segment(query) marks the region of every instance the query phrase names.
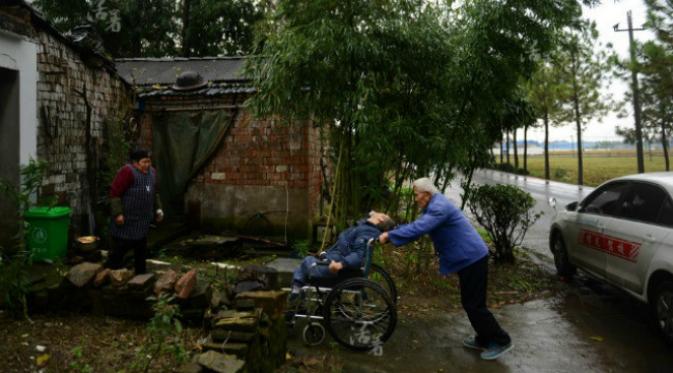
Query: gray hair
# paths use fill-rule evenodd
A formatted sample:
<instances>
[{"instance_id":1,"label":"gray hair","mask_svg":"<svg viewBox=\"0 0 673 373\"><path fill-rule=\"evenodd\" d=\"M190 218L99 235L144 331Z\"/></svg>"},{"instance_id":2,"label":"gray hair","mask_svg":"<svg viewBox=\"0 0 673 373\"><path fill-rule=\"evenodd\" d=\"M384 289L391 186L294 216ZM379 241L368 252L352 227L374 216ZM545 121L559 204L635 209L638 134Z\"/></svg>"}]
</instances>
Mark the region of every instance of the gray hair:
<instances>
[{"instance_id":1,"label":"gray hair","mask_svg":"<svg viewBox=\"0 0 673 373\"><path fill-rule=\"evenodd\" d=\"M394 220L388 216L386 214L383 221L376 225L376 227L380 230L384 232L386 232L394 228L395 228L396 224Z\"/></svg>"},{"instance_id":2,"label":"gray hair","mask_svg":"<svg viewBox=\"0 0 673 373\"><path fill-rule=\"evenodd\" d=\"M427 177L423 177L418 179L413 182L413 187L418 191L431 193L429 194L433 195L439 193L439 191L432 181L432 180Z\"/></svg>"}]
</instances>

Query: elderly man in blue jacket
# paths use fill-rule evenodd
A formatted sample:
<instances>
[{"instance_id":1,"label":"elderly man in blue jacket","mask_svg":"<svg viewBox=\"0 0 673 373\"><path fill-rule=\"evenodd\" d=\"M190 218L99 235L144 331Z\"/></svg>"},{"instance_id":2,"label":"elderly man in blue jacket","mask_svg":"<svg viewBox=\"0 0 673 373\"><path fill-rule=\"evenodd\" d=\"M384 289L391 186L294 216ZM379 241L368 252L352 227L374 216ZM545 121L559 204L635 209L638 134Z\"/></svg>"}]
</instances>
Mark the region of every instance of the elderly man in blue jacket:
<instances>
[{"instance_id":1,"label":"elderly man in blue jacket","mask_svg":"<svg viewBox=\"0 0 673 373\"><path fill-rule=\"evenodd\" d=\"M339 272L345 269L358 269L362 267L367 256L367 245L369 240L377 239L380 234L394 227L394 221L386 214L372 211L367 219L363 219L357 222L355 226L349 228L340 233L336 242L325 252L325 258L330 260L329 266L316 266L317 258L313 256L306 257L300 266L294 272L290 300L294 301L299 294L302 286L308 283L309 279L319 279L334 278L338 276Z\"/></svg>"},{"instance_id":2,"label":"elderly man in blue jacket","mask_svg":"<svg viewBox=\"0 0 673 373\"><path fill-rule=\"evenodd\" d=\"M476 336L466 338L463 343L465 347L481 351L481 359L494 360L513 347L510 336L500 326L486 306L486 298L488 267L488 247L462 212L450 203L438 190L429 178L420 178L413 183L416 202L422 210L422 215L415 221L380 235L378 240L382 243L390 242L396 246L403 245L419 238L425 234L430 235L439 258L440 274L447 275L453 273L458 273L461 291L461 302L476 333Z\"/></svg>"}]
</instances>

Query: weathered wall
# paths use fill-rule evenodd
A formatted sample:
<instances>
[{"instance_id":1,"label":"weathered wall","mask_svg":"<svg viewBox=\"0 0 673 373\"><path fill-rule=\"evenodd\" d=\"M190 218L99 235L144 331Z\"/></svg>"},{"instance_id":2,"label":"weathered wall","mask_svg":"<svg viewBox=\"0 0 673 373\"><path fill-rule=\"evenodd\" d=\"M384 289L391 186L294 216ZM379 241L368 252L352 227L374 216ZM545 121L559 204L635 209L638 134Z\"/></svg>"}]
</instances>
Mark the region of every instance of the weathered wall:
<instances>
[{"instance_id":1,"label":"weathered wall","mask_svg":"<svg viewBox=\"0 0 673 373\"><path fill-rule=\"evenodd\" d=\"M206 228L234 230L249 234L283 236L287 231L288 237L309 237L311 228L321 213L319 200L322 182L320 170L320 138L317 130L306 124L289 124L276 120L255 118L240 105L246 98L229 95L218 99L156 98L148 99L146 106L148 112L140 117L141 133L146 137L151 135L151 111L170 108L204 107L207 102L209 108L219 107L233 112L236 116L234 123L210 161L190 184L185 197L186 210ZM144 139L143 143L149 145L150 141Z\"/></svg>"},{"instance_id":2,"label":"weathered wall","mask_svg":"<svg viewBox=\"0 0 673 373\"><path fill-rule=\"evenodd\" d=\"M103 124L106 119L124 114L131 106L131 89L114 71L111 62L88 50L77 46L57 32L29 7L19 1L0 5L0 67L19 71L19 122L20 164L26 165L31 157L48 162L48 173L43 193L58 195L60 204L71 206L74 212L73 225L76 233L82 226L82 216L88 213L98 191L96 180L102 157L103 135Z\"/></svg>"},{"instance_id":3,"label":"weathered wall","mask_svg":"<svg viewBox=\"0 0 673 373\"><path fill-rule=\"evenodd\" d=\"M39 127L37 153L39 158L49 162L49 175L44 189L45 193L54 193L72 208L74 213L73 223L76 230L80 228L88 229L82 219L96 199L109 186L96 184L97 173L103 161L104 121L123 117L131 107L130 88L111 70L84 62L82 56L48 32L37 32L38 48L37 54L39 78L37 84L37 92Z\"/></svg>"}]
</instances>

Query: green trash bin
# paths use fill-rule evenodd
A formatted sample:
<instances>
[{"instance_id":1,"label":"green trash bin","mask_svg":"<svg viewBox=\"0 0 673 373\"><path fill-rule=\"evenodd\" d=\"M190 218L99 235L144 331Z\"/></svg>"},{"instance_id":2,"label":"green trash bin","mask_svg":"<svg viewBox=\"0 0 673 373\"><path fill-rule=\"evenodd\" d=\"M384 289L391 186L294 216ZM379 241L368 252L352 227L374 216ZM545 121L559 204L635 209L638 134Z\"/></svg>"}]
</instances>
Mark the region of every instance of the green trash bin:
<instances>
[{"instance_id":1,"label":"green trash bin","mask_svg":"<svg viewBox=\"0 0 673 373\"><path fill-rule=\"evenodd\" d=\"M71 209L67 207L35 207L30 209L23 215L27 224L27 247L31 251L33 260L43 260L52 261L66 256L68 244L68 230L70 221Z\"/></svg>"}]
</instances>

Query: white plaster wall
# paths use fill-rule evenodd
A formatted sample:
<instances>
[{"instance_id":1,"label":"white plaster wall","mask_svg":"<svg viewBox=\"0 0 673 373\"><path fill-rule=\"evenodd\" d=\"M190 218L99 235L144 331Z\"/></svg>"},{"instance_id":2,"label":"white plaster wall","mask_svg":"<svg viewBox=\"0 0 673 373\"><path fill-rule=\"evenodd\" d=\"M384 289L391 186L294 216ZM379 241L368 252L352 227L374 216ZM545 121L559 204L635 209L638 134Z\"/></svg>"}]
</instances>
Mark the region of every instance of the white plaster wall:
<instances>
[{"instance_id":1,"label":"white plaster wall","mask_svg":"<svg viewBox=\"0 0 673 373\"><path fill-rule=\"evenodd\" d=\"M38 78L37 63L37 52L38 48L37 44L16 35L0 32L0 67L19 71L19 104L20 108L19 112L20 132L20 163L23 165L27 164L30 158L37 158L37 134L38 128L37 105L37 82Z\"/></svg>"}]
</instances>

